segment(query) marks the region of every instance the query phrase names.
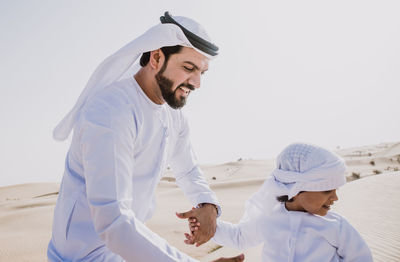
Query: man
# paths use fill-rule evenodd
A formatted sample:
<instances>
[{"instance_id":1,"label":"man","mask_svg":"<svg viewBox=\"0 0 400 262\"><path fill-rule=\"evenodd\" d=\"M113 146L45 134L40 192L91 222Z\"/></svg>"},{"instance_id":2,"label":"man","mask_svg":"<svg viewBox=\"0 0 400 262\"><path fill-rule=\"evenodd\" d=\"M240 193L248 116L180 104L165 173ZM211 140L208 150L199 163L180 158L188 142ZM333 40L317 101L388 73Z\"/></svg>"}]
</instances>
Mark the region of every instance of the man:
<instances>
[{"instance_id":1,"label":"man","mask_svg":"<svg viewBox=\"0 0 400 262\"><path fill-rule=\"evenodd\" d=\"M48 248L48 259L52 261L196 261L173 247L145 226L144 222L152 216L155 206L154 191L168 163L174 171L177 183L197 209L177 215L182 218L195 217L202 227L194 233L190 242L199 245L209 240L215 234L216 218L221 211L216 196L210 189L195 161L190 142L187 122L179 108L184 106L190 93L200 87L200 77L208 68L208 60L217 54L218 48L211 43L203 28L193 20L183 17L171 17L167 11L161 19L161 24L155 26L105 60L95 71L73 109L54 130L54 139L65 140L73 128L74 133L66 161L65 170L54 214L52 238ZM142 53L140 63L142 67L135 73L134 63ZM217 261L243 261L243 256L234 258Z\"/></svg>"}]
</instances>

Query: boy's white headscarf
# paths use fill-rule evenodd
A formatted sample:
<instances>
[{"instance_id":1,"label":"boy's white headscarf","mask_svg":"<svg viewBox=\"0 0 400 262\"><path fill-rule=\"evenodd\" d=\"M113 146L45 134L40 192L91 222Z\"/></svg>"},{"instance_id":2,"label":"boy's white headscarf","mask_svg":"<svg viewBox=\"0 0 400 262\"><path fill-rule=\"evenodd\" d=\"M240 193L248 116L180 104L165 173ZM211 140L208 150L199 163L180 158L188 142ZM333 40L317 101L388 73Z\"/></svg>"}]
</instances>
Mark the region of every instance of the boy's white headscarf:
<instances>
[{"instance_id":1,"label":"boy's white headscarf","mask_svg":"<svg viewBox=\"0 0 400 262\"><path fill-rule=\"evenodd\" d=\"M295 143L290 145L284 149L277 159L277 165L276 169L272 171L271 177L266 180L262 186L246 203L246 212L243 219L246 219L270 212L274 206L278 203L276 197L287 195L289 200L301 191L324 191L336 189L346 183L345 173L346 169L344 161L338 156L332 152L317 146L306 144Z\"/></svg>"},{"instance_id":2,"label":"boy's white headscarf","mask_svg":"<svg viewBox=\"0 0 400 262\"><path fill-rule=\"evenodd\" d=\"M139 68L136 61L142 53L150 51L156 50L162 47L179 45L193 48L200 53L211 59L217 55L215 51L211 55L201 50L194 46L185 34L192 34L188 36L194 37L198 41L200 37L205 42L211 43L210 38L202 26L198 23L190 18L178 16L172 17L166 11L165 16L179 24L179 26L173 23L162 23L152 27L142 35L135 39L107 58L99 65L92 75L78 99L75 105L72 109L53 130L53 139L61 141L67 139L75 124L83 107L88 99L92 97L97 93L114 82L131 77ZM186 30L185 33L181 30Z\"/></svg>"}]
</instances>

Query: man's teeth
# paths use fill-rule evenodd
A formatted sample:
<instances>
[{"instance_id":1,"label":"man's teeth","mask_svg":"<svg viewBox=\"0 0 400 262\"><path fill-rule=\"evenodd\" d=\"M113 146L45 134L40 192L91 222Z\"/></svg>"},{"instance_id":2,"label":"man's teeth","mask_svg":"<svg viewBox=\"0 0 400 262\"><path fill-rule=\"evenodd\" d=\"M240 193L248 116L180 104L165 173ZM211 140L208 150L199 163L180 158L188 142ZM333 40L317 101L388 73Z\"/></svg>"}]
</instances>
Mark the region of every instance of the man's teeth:
<instances>
[{"instance_id":1,"label":"man's teeth","mask_svg":"<svg viewBox=\"0 0 400 262\"><path fill-rule=\"evenodd\" d=\"M180 89L184 91L184 92L188 94L190 91L191 90L185 87L180 87Z\"/></svg>"}]
</instances>

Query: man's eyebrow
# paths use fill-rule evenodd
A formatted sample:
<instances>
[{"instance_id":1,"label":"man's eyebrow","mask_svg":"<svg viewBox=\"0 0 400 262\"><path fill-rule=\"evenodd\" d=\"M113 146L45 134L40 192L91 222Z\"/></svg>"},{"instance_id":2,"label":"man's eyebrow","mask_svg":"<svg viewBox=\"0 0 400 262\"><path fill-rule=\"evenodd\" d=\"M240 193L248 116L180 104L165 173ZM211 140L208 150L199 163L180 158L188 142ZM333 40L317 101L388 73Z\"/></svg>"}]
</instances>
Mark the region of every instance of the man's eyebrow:
<instances>
[{"instance_id":1,"label":"man's eyebrow","mask_svg":"<svg viewBox=\"0 0 400 262\"><path fill-rule=\"evenodd\" d=\"M196 70L200 71L199 67L197 65L190 61L184 61L184 63L187 63L193 66L195 70ZM204 72L208 70L208 69L207 67L206 69L201 72Z\"/></svg>"}]
</instances>

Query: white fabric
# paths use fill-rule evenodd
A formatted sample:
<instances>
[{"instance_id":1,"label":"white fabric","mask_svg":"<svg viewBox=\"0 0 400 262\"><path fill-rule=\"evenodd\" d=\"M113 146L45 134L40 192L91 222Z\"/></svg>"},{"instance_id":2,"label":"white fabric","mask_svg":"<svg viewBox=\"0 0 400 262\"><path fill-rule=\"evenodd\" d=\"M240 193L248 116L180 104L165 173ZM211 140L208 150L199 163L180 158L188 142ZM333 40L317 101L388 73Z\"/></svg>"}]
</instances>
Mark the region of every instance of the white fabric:
<instances>
[{"instance_id":1,"label":"white fabric","mask_svg":"<svg viewBox=\"0 0 400 262\"><path fill-rule=\"evenodd\" d=\"M290 198L296 195L301 191L323 191L335 189L345 184L345 164L336 154L319 147L306 144L292 144L283 150L277 159L277 167L256 193L246 201L245 214L239 224L235 225L221 221L217 221L217 231L213 239L219 244L239 249L244 249L264 242L262 261L292 261L323 262L350 261L367 262L372 261L371 254L367 245L355 229L341 216L332 212L323 217L303 212L287 211L283 204L278 202L276 197L286 195Z\"/></svg>"},{"instance_id":2,"label":"white fabric","mask_svg":"<svg viewBox=\"0 0 400 262\"><path fill-rule=\"evenodd\" d=\"M92 75L71 111L66 115L53 131L53 138L62 141L67 139L75 124L85 103L97 93L114 82L128 78L132 76L138 68L135 62L142 53L150 51L156 50L162 47L179 45L193 48L210 59L216 57L209 55L194 47L186 37L180 28L174 24L158 24L147 31L142 35L132 41L112 55L107 58L100 64ZM206 40L211 42L209 37L201 25L189 18L178 16L173 18L188 30Z\"/></svg>"},{"instance_id":3,"label":"white fabric","mask_svg":"<svg viewBox=\"0 0 400 262\"><path fill-rule=\"evenodd\" d=\"M168 163L174 172L177 183L194 206L205 202L219 205L216 196L210 189L197 165L189 139L189 131L187 122L181 111L170 108L167 104L159 105L153 103L144 93L133 77L114 84L98 93L84 105L75 128L71 146L67 155L65 170L54 214L52 238L48 248L48 259L52 261L196 261L176 249L146 227L143 223L152 216L155 205L154 191Z\"/></svg>"},{"instance_id":4,"label":"white fabric","mask_svg":"<svg viewBox=\"0 0 400 262\"><path fill-rule=\"evenodd\" d=\"M267 179L259 190L251 197L246 202L246 209L243 221L249 217L255 217L270 211L277 202L276 197L287 195L290 199L301 191L325 191L339 188L346 183L345 173L346 169L344 161L337 155L323 148L308 144L297 143L287 146L277 158L277 168L271 172L271 177Z\"/></svg>"},{"instance_id":5,"label":"white fabric","mask_svg":"<svg viewBox=\"0 0 400 262\"><path fill-rule=\"evenodd\" d=\"M278 156L277 163L277 168L271 173L275 180L286 185L291 184L287 186L290 192L284 192L290 199L301 191L323 191L335 189L345 184L346 180L345 175L346 168L343 160L332 152L317 146L305 144L293 144L284 149L283 152Z\"/></svg>"},{"instance_id":6,"label":"white fabric","mask_svg":"<svg viewBox=\"0 0 400 262\"><path fill-rule=\"evenodd\" d=\"M267 216L261 216L235 225L227 222L221 221L217 221L217 230L213 240L220 245L242 250L263 243L262 256L262 261L267 262L340 262L373 262L371 253L366 243L355 229L342 217L338 214L329 211L327 215L322 217L303 212L291 211L287 211L283 204L277 203L270 214Z\"/></svg>"}]
</instances>

